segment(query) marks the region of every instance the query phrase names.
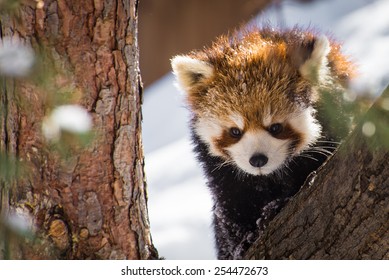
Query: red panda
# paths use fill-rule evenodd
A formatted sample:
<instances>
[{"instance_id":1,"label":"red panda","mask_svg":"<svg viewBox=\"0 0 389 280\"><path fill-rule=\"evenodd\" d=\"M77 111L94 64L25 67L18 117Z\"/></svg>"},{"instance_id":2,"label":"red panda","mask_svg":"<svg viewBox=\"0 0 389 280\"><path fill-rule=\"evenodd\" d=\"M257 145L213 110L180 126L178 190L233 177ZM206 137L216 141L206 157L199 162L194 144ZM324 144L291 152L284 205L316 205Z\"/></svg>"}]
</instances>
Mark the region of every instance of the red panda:
<instances>
[{"instance_id":1,"label":"red panda","mask_svg":"<svg viewBox=\"0 0 389 280\"><path fill-rule=\"evenodd\" d=\"M323 35L319 36L313 32L296 28L288 30L276 30L269 28L240 31L231 36L222 36L210 47L184 55L175 56L172 60L172 67L179 86L185 94L187 105L192 113L191 128L194 150L203 169L214 201L213 217L218 259L242 259L245 252L289 199L300 189L308 175L319 167L335 149L338 143L349 131L349 120L342 110L342 96L354 71L352 63L340 51L340 46ZM325 112L323 94L329 95L337 113L336 122L330 122Z\"/></svg>"}]
</instances>

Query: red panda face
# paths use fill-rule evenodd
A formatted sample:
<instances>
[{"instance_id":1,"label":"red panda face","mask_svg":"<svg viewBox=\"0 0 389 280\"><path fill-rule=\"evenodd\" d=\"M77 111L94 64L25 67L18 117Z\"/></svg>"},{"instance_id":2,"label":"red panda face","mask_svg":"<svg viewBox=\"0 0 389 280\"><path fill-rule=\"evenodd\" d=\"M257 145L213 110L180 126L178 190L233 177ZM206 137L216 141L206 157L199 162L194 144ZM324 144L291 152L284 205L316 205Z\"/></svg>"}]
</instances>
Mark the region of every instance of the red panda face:
<instances>
[{"instance_id":1,"label":"red panda face","mask_svg":"<svg viewBox=\"0 0 389 280\"><path fill-rule=\"evenodd\" d=\"M212 155L223 158L226 164L233 164L241 170L253 175L266 175L282 168L294 156L298 154L305 149L319 137L320 133L320 126L316 121L313 115L314 111L311 107L283 116L278 116L268 115L259 123L252 124L248 119L240 113L232 112L222 118L216 116L210 117L198 116L194 125L195 131L202 141L208 144L209 150Z\"/></svg>"},{"instance_id":2,"label":"red panda face","mask_svg":"<svg viewBox=\"0 0 389 280\"><path fill-rule=\"evenodd\" d=\"M319 138L322 126L316 121L313 105L317 99L316 85L327 80L328 70L326 57L329 52L330 46L326 36L312 41L308 56L297 60L294 53L288 49L286 42L274 42L259 38L250 38L240 44L220 46L220 42L210 49L190 56L177 56L171 62L180 87L185 92L190 110L194 113L194 131L207 146L211 155L222 158L225 164L232 164L242 171L254 175L267 175L286 166L290 159L302 152Z\"/></svg>"}]
</instances>

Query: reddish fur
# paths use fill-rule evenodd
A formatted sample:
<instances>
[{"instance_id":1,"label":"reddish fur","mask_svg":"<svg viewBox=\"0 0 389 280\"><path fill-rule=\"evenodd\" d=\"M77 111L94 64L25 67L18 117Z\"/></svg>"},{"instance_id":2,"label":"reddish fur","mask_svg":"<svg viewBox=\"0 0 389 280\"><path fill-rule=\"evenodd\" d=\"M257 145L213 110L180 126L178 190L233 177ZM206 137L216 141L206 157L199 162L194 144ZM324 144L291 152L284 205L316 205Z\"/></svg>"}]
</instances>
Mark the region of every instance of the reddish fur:
<instances>
[{"instance_id":1,"label":"reddish fur","mask_svg":"<svg viewBox=\"0 0 389 280\"><path fill-rule=\"evenodd\" d=\"M356 76L356 71L355 67L352 63L349 58L345 56L340 52L341 46L338 44L332 41L331 46L331 51L329 54L329 65L331 68L334 75L336 75L336 76L338 80L343 86L347 86L349 81Z\"/></svg>"},{"instance_id":2,"label":"reddish fur","mask_svg":"<svg viewBox=\"0 0 389 280\"><path fill-rule=\"evenodd\" d=\"M239 142L239 138L235 138L231 136L228 130L224 130L222 134L219 138L218 138L213 141L217 144L216 145L221 152L223 152L223 154L227 155L225 148L229 147L229 146Z\"/></svg>"},{"instance_id":3,"label":"reddish fur","mask_svg":"<svg viewBox=\"0 0 389 280\"><path fill-rule=\"evenodd\" d=\"M250 80L257 84L245 86L262 86L257 90L264 90L270 86L276 91L285 91L289 89L291 95L305 102L309 100L306 90L311 86L309 82L301 78L297 69L307 58L312 50L315 34L309 31L302 33L297 29L293 29L287 32L279 32L269 29L253 30L241 36L237 33L231 37L220 36L212 46L201 51L192 52L190 56L210 63L215 69L215 75L209 79L204 80L192 89L193 94L189 94L188 102L195 111L200 113L205 110L210 110L218 114L224 115L224 105L227 104L236 107L241 104L239 94L217 95L213 99L205 95L209 85L215 85L215 91L223 94L223 90L229 89L230 94L234 90L241 92L242 80ZM328 57L331 71L331 76L343 85L347 84L349 78L353 76L354 70L353 66L346 56L340 53L340 45L331 41L331 51ZM279 98L276 102L276 107L288 109L290 102L287 98ZM262 95L263 104L270 104L271 96ZM253 108L245 108L244 112L257 111L257 107ZM275 74L281 74L284 79L274 79ZM263 77L262 82L251 78L254 77ZM222 98L223 102L216 102L216 98ZM290 90L291 84L295 90ZM214 105L220 103L223 107Z\"/></svg>"}]
</instances>

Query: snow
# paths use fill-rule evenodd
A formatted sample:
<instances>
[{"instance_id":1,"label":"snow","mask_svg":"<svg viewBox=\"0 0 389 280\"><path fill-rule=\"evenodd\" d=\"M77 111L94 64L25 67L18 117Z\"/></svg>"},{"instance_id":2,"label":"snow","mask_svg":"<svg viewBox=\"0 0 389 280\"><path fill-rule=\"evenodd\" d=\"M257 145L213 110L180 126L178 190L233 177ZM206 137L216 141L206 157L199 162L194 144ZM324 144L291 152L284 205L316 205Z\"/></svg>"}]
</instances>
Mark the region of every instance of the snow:
<instances>
[{"instance_id":1,"label":"snow","mask_svg":"<svg viewBox=\"0 0 389 280\"><path fill-rule=\"evenodd\" d=\"M212 204L200 167L196 162L192 152L187 124L190 117L182 102L182 95L175 87L172 73L167 75L145 90L144 111L143 136L146 159L146 173L149 189L149 212L153 241L161 256L170 259L215 259L211 222L212 216L211 212ZM330 34L337 40L344 43L343 49L359 66L360 75L353 86L360 91L369 91L377 94L382 91L389 81L389 62L388 58L389 42L389 21L387 17L389 10L389 0L351 0L347 1L331 0L319 1L307 5L284 0L280 10L270 8L258 17L257 24L269 22L277 26L307 26L314 27L326 34Z\"/></svg>"},{"instance_id":2,"label":"snow","mask_svg":"<svg viewBox=\"0 0 389 280\"><path fill-rule=\"evenodd\" d=\"M170 259L215 259L211 227L211 200L199 167L191 151L190 138L187 124L189 117L188 110L183 107L182 97L174 85L173 74L169 74L146 90L143 108L143 139L146 158L146 173L149 189L149 211L153 241L161 256Z\"/></svg>"},{"instance_id":3,"label":"snow","mask_svg":"<svg viewBox=\"0 0 389 280\"><path fill-rule=\"evenodd\" d=\"M19 38L15 36L16 37L5 37L0 39L0 73L6 76L15 77L22 77L26 76L31 72L33 65L35 61L35 56L33 51L31 47L26 45L21 42Z\"/></svg>"},{"instance_id":4,"label":"snow","mask_svg":"<svg viewBox=\"0 0 389 280\"><path fill-rule=\"evenodd\" d=\"M42 123L42 131L47 140L52 140L60 138L61 131L67 131L72 133L76 133L80 134L89 132L92 127L92 120L91 116L85 108L79 105L62 105L57 107L53 110L49 116L45 117Z\"/></svg>"}]
</instances>

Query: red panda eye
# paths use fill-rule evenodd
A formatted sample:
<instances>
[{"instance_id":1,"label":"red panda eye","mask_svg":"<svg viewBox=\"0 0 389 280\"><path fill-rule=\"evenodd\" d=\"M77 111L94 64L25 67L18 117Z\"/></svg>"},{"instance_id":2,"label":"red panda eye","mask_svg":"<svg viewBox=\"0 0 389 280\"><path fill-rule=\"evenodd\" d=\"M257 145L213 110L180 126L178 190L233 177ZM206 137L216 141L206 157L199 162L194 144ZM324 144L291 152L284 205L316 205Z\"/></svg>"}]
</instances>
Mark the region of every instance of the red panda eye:
<instances>
[{"instance_id":1,"label":"red panda eye","mask_svg":"<svg viewBox=\"0 0 389 280\"><path fill-rule=\"evenodd\" d=\"M282 132L283 128L282 124L278 123L274 123L276 124L272 124L268 129L269 133L274 136L275 135L277 135Z\"/></svg>"},{"instance_id":2,"label":"red panda eye","mask_svg":"<svg viewBox=\"0 0 389 280\"><path fill-rule=\"evenodd\" d=\"M240 138L242 135L242 131L238 128L235 127L231 128L229 132L230 132L230 135L234 138Z\"/></svg>"}]
</instances>

